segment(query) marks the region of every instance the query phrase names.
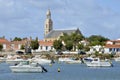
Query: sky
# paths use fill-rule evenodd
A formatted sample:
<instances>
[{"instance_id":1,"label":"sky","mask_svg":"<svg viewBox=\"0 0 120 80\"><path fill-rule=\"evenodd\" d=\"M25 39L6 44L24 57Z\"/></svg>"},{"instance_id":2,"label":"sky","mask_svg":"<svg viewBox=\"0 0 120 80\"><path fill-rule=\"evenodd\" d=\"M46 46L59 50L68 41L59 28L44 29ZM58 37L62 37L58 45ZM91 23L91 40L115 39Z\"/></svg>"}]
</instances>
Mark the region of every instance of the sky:
<instances>
[{"instance_id":1,"label":"sky","mask_svg":"<svg viewBox=\"0 0 120 80\"><path fill-rule=\"evenodd\" d=\"M88 37L92 35L100 35L110 39L113 40L120 38L120 9L119 11L120 5L120 0L0 0L0 37L5 36L5 38L9 39L13 39L14 37L18 37L22 38L27 37L31 37L33 38L38 37L39 39L43 39L44 37L44 25L46 17L46 13L48 9L50 9L52 14L51 17L53 21L53 29L75 29L79 28L82 34L86 37Z\"/></svg>"}]
</instances>

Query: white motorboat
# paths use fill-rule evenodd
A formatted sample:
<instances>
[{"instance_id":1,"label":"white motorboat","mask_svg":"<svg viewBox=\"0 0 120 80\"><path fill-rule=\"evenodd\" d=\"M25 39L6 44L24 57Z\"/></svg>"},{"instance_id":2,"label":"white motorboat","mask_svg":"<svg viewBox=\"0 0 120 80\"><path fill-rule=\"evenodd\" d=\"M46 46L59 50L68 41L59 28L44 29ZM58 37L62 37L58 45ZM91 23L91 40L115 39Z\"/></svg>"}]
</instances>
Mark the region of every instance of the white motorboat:
<instances>
[{"instance_id":1,"label":"white motorboat","mask_svg":"<svg viewBox=\"0 0 120 80\"><path fill-rule=\"evenodd\" d=\"M5 62L6 60L6 58L4 57L0 57L0 62Z\"/></svg>"},{"instance_id":2,"label":"white motorboat","mask_svg":"<svg viewBox=\"0 0 120 80\"><path fill-rule=\"evenodd\" d=\"M82 59L83 61L83 63L91 62L93 59L92 57L86 57Z\"/></svg>"},{"instance_id":3,"label":"white motorboat","mask_svg":"<svg viewBox=\"0 0 120 80\"><path fill-rule=\"evenodd\" d=\"M6 59L6 63L11 64L19 64L21 62L27 62L29 60L25 59L24 59L19 56L16 55L10 58L8 58Z\"/></svg>"},{"instance_id":4,"label":"white motorboat","mask_svg":"<svg viewBox=\"0 0 120 80\"><path fill-rule=\"evenodd\" d=\"M118 58L114 58L115 61L120 62L120 57L116 57Z\"/></svg>"},{"instance_id":5,"label":"white motorboat","mask_svg":"<svg viewBox=\"0 0 120 80\"><path fill-rule=\"evenodd\" d=\"M49 60L40 58L38 59L32 59L33 62L36 62L43 65L46 64L50 64L51 62L51 60Z\"/></svg>"},{"instance_id":6,"label":"white motorboat","mask_svg":"<svg viewBox=\"0 0 120 80\"><path fill-rule=\"evenodd\" d=\"M66 63L71 64L78 64L82 62L79 60L72 60L70 61L66 61Z\"/></svg>"},{"instance_id":7,"label":"white motorboat","mask_svg":"<svg viewBox=\"0 0 120 80\"><path fill-rule=\"evenodd\" d=\"M34 62L36 62L43 65L47 64L51 64L52 62L52 60L44 59L46 58L41 58L41 57L37 55L38 56L36 56L31 59L29 59L29 61Z\"/></svg>"},{"instance_id":8,"label":"white motorboat","mask_svg":"<svg viewBox=\"0 0 120 80\"><path fill-rule=\"evenodd\" d=\"M28 60L21 59L15 58L17 59L10 59L6 60L6 63L11 64L19 64L21 62L27 62Z\"/></svg>"},{"instance_id":9,"label":"white motorboat","mask_svg":"<svg viewBox=\"0 0 120 80\"><path fill-rule=\"evenodd\" d=\"M109 67L113 65L108 61L102 61L98 58L93 58L91 62L86 62L86 65L89 67Z\"/></svg>"},{"instance_id":10,"label":"white motorboat","mask_svg":"<svg viewBox=\"0 0 120 80\"><path fill-rule=\"evenodd\" d=\"M47 71L43 66L38 64L39 63L32 63L26 62L28 63L24 62L21 62L21 63L15 66L10 66L11 71L14 72L22 72L20 73L24 72L28 72L26 73L32 72L36 72L34 73L39 72L45 72L43 71L47 72Z\"/></svg>"},{"instance_id":11,"label":"white motorboat","mask_svg":"<svg viewBox=\"0 0 120 80\"><path fill-rule=\"evenodd\" d=\"M71 64L81 63L81 60L75 60L71 58L59 58L58 60L59 62L63 62Z\"/></svg>"}]
</instances>

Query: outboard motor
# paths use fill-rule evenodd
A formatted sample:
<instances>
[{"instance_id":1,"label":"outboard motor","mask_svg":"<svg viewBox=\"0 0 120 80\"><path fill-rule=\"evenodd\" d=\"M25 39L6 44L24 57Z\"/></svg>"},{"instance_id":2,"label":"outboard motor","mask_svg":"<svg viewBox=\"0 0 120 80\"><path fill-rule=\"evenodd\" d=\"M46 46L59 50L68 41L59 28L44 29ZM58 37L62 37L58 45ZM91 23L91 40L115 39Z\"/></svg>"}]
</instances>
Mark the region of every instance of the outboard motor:
<instances>
[{"instance_id":1,"label":"outboard motor","mask_svg":"<svg viewBox=\"0 0 120 80\"><path fill-rule=\"evenodd\" d=\"M42 68L44 72L48 72L47 69L45 69L42 65Z\"/></svg>"},{"instance_id":2,"label":"outboard motor","mask_svg":"<svg viewBox=\"0 0 120 80\"><path fill-rule=\"evenodd\" d=\"M47 69L45 69L40 63L39 66L41 66L42 70L42 72L48 72Z\"/></svg>"}]
</instances>

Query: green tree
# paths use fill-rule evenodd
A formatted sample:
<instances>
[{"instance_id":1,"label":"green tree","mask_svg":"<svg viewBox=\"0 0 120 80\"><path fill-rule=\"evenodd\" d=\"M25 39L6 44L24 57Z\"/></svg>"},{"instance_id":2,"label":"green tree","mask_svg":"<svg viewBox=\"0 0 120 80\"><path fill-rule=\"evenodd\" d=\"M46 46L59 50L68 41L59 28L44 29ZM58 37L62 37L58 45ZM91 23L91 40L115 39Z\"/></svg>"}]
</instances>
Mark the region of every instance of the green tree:
<instances>
[{"instance_id":1,"label":"green tree","mask_svg":"<svg viewBox=\"0 0 120 80\"><path fill-rule=\"evenodd\" d=\"M18 37L16 37L12 40L15 41L21 41L22 39Z\"/></svg>"},{"instance_id":2,"label":"green tree","mask_svg":"<svg viewBox=\"0 0 120 80\"><path fill-rule=\"evenodd\" d=\"M78 48L79 50L83 50L84 49L84 45L82 44L78 44Z\"/></svg>"},{"instance_id":3,"label":"green tree","mask_svg":"<svg viewBox=\"0 0 120 80\"><path fill-rule=\"evenodd\" d=\"M73 47L73 45L72 41L67 41L66 46L65 44L66 49L70 51Z\"/></svg>"},{"instance_id":4,"label":"green tree","mask_svg":"<svg viewBox=\"0 0 120 80\"><path fill-rule=\"evenodd\" d=\"M30 45L33 50L35 50L39 48L39 44L38 39L37 37L36 40L32 40Z\"/></svg>"},{"instance_id":5,"label":"green tree","mask_svg":"<svg viewBox=\"0 0 120 80\"><path fill-rule=\"evenodd\" d=\"M88 40L90 42L90 46L101 45L105 45L105 42L110 39L104 37L100 35L93 35L89 37Z\"/></svg>"},{"instance_id":6,"label":"green tree","mask_svg":"<svg viewBox=\"0 0 120 80\"><path fill-rule=\"evenodd\" d=\"M84 36L82 34L72 33L71 36L70 36L73 43L74 50L76 50L76 47L79 42L84 39Z\"/></svg>"},{"instance_id":7,"label":"green tree","mask_svg":"<svg viewBox=\"0 0 120 80\"><path fill-rule=\"evenodd\" d=\"M0 51L2 51L3 47L2 43L1 45L0 43Z\"/></svg>"},{"instance_id":8,"label":"green tree","mask_svg":"<svg viewBox=\"0 0 120 80\"><path fill-rule=\"evenodd\" d=\"M79 34L75 32L76 33L73 33L69 35L65 33L63 34L64 35L60 37L60 40L63 41L64 41L64 42L66 46L65 45L66 49L70 49L68 48L72 46L73 49L73 46L75 51L77 44L85 37L81 34ZM70 42L72 43L69 43Z\"/></svg>"},{"instance_id":9,"label":"green tree","mask_svg":"<svg viewBox=\"0 0 120 80\"><path fill-rule=\"evenodd\" d=\"M57 51L62 49L63 44L62 44L61 40L56 40L53 42L53 46Z\"/></svg>"},{"instance_id":10,"label":"green tree","mask_svg":"<svg viewBox=\"0 0 120 80\"><path fill-rule=\"evenodd\" d=\"M21 49L20 47L21 50L25 49L25 45L21 45Z\"/></svg>"},{"instance_id":11,"label":"green tree","mask_svg":"<svg viewBox=\"0 0 120 80\"><path fill-rule=\"evenodd\" d=\"M69 35L65 33L63 33L63 36L60 36L60 40L63 41L65 42L63 43L67 43L68 40L71 41L71 39L70 35Z\"/></svg>"},{"instance_id":12,"label":"green tree","mask_svg":"<svg viewBox=\"0 0 120 80\"><path fill-rule=\"evenodd\" d=\"M84 47L84 51L90 51L90 47L87 45Z\"/></svg>"}]
</instances>

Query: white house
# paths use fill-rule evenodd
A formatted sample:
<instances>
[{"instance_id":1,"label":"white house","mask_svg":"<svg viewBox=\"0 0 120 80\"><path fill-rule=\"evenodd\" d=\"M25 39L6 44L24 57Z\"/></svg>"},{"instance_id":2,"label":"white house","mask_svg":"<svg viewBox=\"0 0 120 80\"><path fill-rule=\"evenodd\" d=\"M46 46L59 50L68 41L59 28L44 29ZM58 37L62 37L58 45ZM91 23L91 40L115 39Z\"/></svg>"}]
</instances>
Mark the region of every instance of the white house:
<instances>
[{"instance_id":1,"label":"white house","mask_svg":"<svg viewBox=\"0 0 120 80\"><path fill-rule=\"evenodd\" d=\"M116 39L118 40L113 40L107 41L104 49L105 53L120 53L120 39Z\"/></svg>"},{"instance_id":2,"label":"white house","mask_svg":"<svg viewBox=\"0 0 120 80\"><path fill-rule=\"evenodd\" d=\"M95 51L103 53L104 49L103 50L104 46L98 45L95 46L93 46L91 47L89 52L92 53L96 52Z\"/></svg>"},{"instance_id":3,"label":"white house","mask_svg":"<svg viewBox=\"0 0 120 80\"><path fill-rule=\"evenodd\" d=\"M39 52L44 51L48 51L52 50L53 51L54 50L53 45L53 41L48 41L40 40L39 42L39 46L38 50L35 51Z\"/></svg>"}]
</instances>

